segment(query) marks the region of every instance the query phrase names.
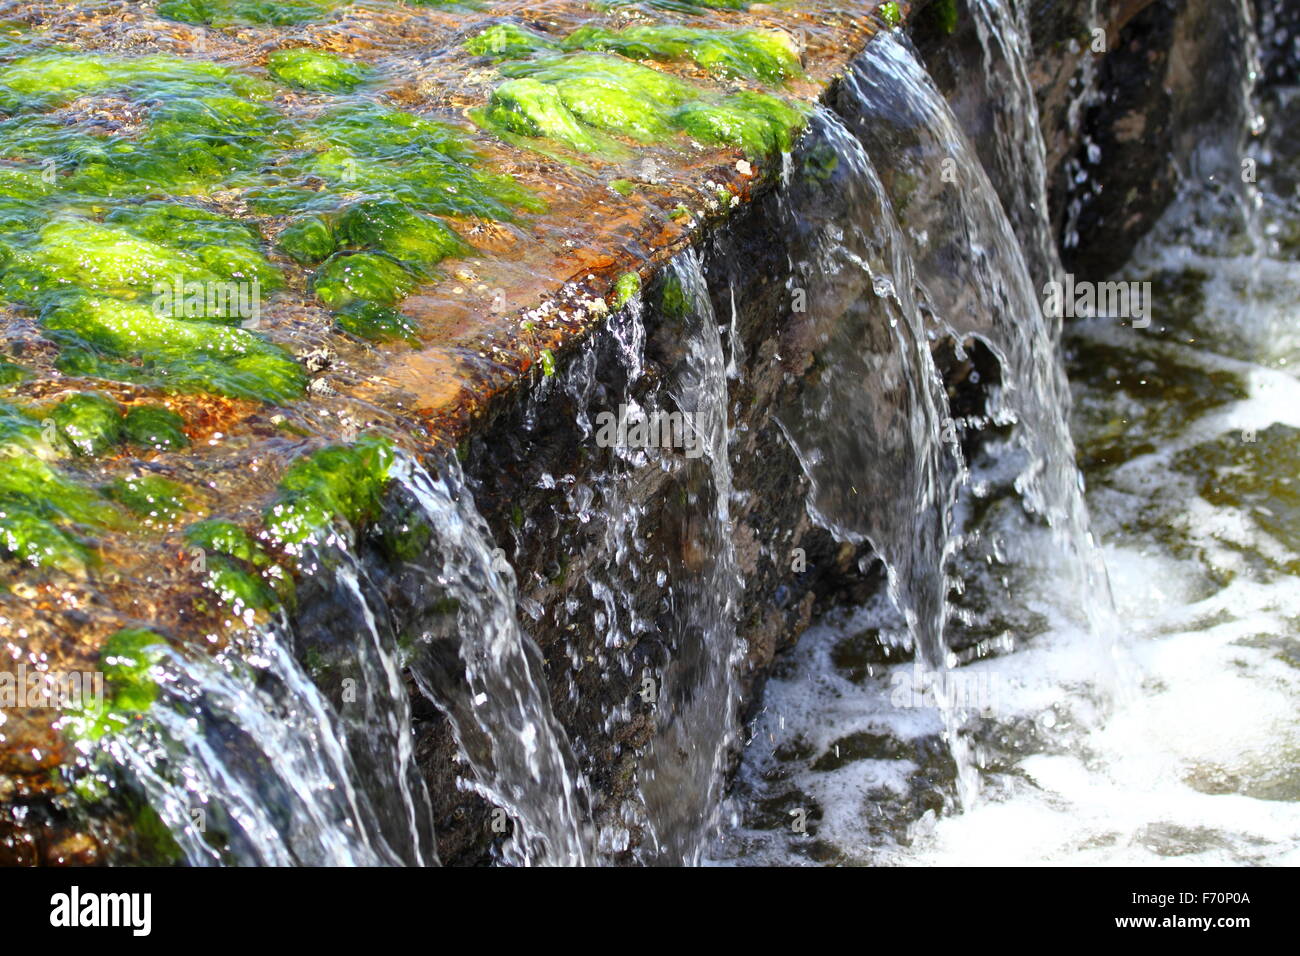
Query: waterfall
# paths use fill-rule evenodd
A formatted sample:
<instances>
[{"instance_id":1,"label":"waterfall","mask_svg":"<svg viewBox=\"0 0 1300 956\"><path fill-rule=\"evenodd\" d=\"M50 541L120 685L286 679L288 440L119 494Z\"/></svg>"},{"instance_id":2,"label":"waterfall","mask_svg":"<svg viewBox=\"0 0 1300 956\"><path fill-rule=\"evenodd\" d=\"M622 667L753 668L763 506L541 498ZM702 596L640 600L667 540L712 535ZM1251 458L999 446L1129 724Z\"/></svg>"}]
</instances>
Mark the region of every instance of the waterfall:
<instances>
[{"instance_id":1,"label":"waterfall","mask_svg":"<svg viewBox=\"0 0 1300 956\"><path fill-rule=\"evenodd\" d=\"M376 624L360 590L353 566L342 572L341 621L353 615L370 621L352 641L351 668L356 696L324 693L305 672L291 651L293 637L284 622L249 630L213 657L199 649L181 651L160 646L161 659L152 670L160 693L140 725L104 740L88 759L102 757L127 770L128 783L142 790L191 865L417 865L436 861L428 796L414 768L410 746L410 706L396 675L396 650Z\"/></svg>"},{"instance_id":2,"label":"waterfall","mask_svg":"<svg viewBox=\"0 0 1300 956\"><path fill-rule=\"evenodd\" d=\"M698 863L718 824L726 759L737 732L738 688L736 674L744 651L735 631L741 580L735 557L729 508L732 489L727 420L727 360L697 253L680 254L669 266L668 282L681 289L683 305L681 355L668 377L667 390L674 406L693 415L690 420L704 452L695 462L677 460L674 482L685 501L683 552L669 573L674 611L667 640L673 650L658 692L655 733L638 769L640 792L645 805L650 841L647 859L663 863Z\"/></svg>"},{"instance_id":3,"label":"waterfall","mask_svg":"<svg viewBox=\"0 0 1300 956\"><path fill-rule=\"evenodd\" d=\"M1010 200L1003 203L1017 236L1022 237L1027 267L1037 286L1061 277L1062 269L1049 215L1047 192L1047 155L1042 133L1037 97L1029 73L1032 44L1023 3L1012 0L970 0L970 9L983 52L985 82L994 119L995 160L999 168L988 171ZM1053 339L1059 338L1059 328L1054 331Z\"/></svg>"},{"instance_id":4,"label":"waterfall","mask_svg":"<svg viewBox=\"0 0 1300 956\"><path fill-rule=\"evenodd\" d=\"M867 541L886 563L890 589L915 635L917 650L934 666L942 666L946 584L942 567L949 546L954 487L961 468L954 440L945 441L946 406L914 296L913 265L887 193L863 147L832 112L822 110L814 118L809 151L825 150L837 160L828 175L818 167L801 167L781 199L784 226L798 239L791 297L808 310L792 318L806 323L819 373L804 392L796 412L779 418L811 485L809 508L815 520L845 541Z\"/></svg>"},{"instance_id":5,"label":"waterfall","mask_svg":"<svg viewBox=\"0 0 1300 956\"><path fill-rule=\"evenodd\" d=\"M421 563L430 593L442 595L456 610L420 633L410 665L421 691L448 715L473 774L475 790L519 823L520 829L507 852L507 862L579 865L589 862L592 850L585 785L577 773L565 733L552 713L540 653L520 627L515 611L517 590L513 571L497 550L453 457L447 457L435 478L410 457L400 457L391 473L400 493L418 506L414 513L432 529L432 542Z\"/></svg>"},{"instance_id":6,"label":"waterfall","mask_svg":"<svg viewBox=\"0 0 1300 956\"><path fill-rule=\"evenodd\" d=\"M891 171L886 183L902 219L903 233L916 264L919 300L937 331L962 342L973 337L984 343L998 359L1003 380L994 393L996 418L1017 424L1015 439L1025 458L1015 483L1027 506L1054 527L1073 563L1084 608L1099 634L1111 634L1109 584L1090 534L1069 426L1070 393L1043 304L1032 282L1021 245L985 172L943 98L905 43L892 35L879 38L846 78L842 99L849 124L879 168Z\"/></svg>"}]
</instances>

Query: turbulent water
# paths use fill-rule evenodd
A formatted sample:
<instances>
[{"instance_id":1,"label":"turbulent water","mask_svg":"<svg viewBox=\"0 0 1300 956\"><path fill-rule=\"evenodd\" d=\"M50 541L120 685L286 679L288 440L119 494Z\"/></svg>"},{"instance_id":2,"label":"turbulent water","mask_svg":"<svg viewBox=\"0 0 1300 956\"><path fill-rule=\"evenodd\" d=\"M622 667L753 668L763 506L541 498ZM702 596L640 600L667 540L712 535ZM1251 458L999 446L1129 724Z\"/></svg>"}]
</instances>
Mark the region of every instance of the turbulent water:
<instances>
[{"instance_id":1,"label":"turbulent water","mask_svg":"<svg viewBox=\"0 0 1300 956\"><path fill-rule=\"evenodd\" d=\"M1058 532L1023 507L1023 455L1035 446L999 440L982 448L961 491L954 522L964 533L950 566L955 585L948 632L962 665L944 673L915 667L906 622L888 597L827 619L807 633L768 685L731 804L734 827L714 848L714 858L742 863L999 864L1083 863L1290 864L1300 863L1300 729L1294 703L1300 688L1300 494L1297 269L1296 140L1300 90L1277 88L1264 101L1270 133L1261 139L1250 90L1253 51L1245 45L1244 138L1220 129L1190 165L1183 194L1115 279L1153 283L1153 317L1147 328L1113 315L1070 321L1064 343L1073 407L1069 422L1087 488L1086 511L1114 592L1114 655L1088 605L1109 605L1105 594L1081 581ZM980 796L957 813L961 754L948 739L955 710L978 767ZM917 155L916 138L884 136L872 158L881 166ZM1242 146L1259 163L1259 187L1236 176ZM916 269L921 285L940 270L919 251ZM952 140L943 123L929 122L927 134ZM1042 321L1019 304L1019 320Z\"/></svg>"}]
</instances>

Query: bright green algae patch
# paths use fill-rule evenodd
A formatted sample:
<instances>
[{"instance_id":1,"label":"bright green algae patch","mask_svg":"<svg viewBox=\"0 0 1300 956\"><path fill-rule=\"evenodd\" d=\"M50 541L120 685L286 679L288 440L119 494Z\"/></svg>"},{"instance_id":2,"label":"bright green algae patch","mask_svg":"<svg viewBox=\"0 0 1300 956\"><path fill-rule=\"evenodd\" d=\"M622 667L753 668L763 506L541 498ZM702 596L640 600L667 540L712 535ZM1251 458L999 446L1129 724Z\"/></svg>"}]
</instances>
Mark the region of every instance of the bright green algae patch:
<instances>
[{"instance_id":1,"label":"bright green algae patch","mask_svg":"<svg viewBox=\"0 0 1300 956\"><path fill-rule=\"evenodd\" d=\"M382 437L366 435L351 445L326 447L294 464L281 479L279 500L266 511L264 521L271 539L281 546L297 545L327 533L340 518L353 528L376 517L394 455L391 442Z\"/></svg>"},{"instance_id":2,"label":"bright green algae patch","mask_svg":"<svg viewBox=\"0 0 1300 956\"><path fill-rule=\"evenodd\" d=\"M667 25L635 25L616 30L593 26L580 28L560 41L512 24L496 24L465 41L464 46L472 54L497 58L514 59L537 53L560 50L615 53L634 60L674 61L691 60L700 68L716 75L757 79L770 84L779 84L803 74L797 46L788 35L776 30L748 29L726 30Z\"/></svg>"},{"instance_id":3,"label":"bright green algae patch","mask_svg":"<svg viewBox=\"0 0 1300 956\"><path fill-rule=\"evenodd\" d=\"M680 132L706 144L739 147L752 157L766 157L779 150L788 150L805 119L801 109L776 96L746 91L727 96L711 94L679 78L618 56L587 52L506 63L499 70L507 79L494 90L486 107L472 114L477 122L508 136L548 140L579 153L617 155L621 148L612 136L653 144Z\"/></svg>"},{"instance_id":4,"label":"bright green algae patch","mask_svg":"<svg viewBox=\"0 0 1300 956\"><path fill-rule=\"evenodd\" d=\"M340 96L309 116L284 115L275 84L257 76L208 62L163 56L126 57L14 46L0 60L0 297L39 317L49 337L63 348L57 364L61 371L173 391L206 392L283 404L302 395L307 379L290 355L254 330L267 298L286 284L257 226L205 207L208 196L240 196L253 215L297 215L278 236L279 250L301 265L318 265L342 250L350 255L326 264L314 284L329 307L349 310L338 326L369 337L413 337L409 321L352 308L358 302L388 308L430 277L437 260L470 251L453 227L432 215L507 220L544 207L527 190L488 169L460 130L409 113L346 95L372 76L371 67L324 52L299 47L270 54L269 74L290 86ZM251 10L252 4L190 4L196 10ZM106 132L99 113L122 115Z\"/></svg>"},{"instance_id":5,"label":"bright green algae patch","mask_svg":"<svg viewBox=\"0 0 1300 956\"><path fill-rule=\"evenodd\" d=\"M322 92L350 92L367 81L374 72L368 65L349 60L332 53L304 48L276 50L268 56L267 70L273 77L289 86L304 90Z\"/></svg>"},{"instance_id":6,"label":"bright green algae patch","mask_svg":"<svg viewBox=\"0 0 1300 956\"><path fill-rule=\"evenodd\" d=\"M787 34L773 30L750 29L724 30L665 25L634 25L616 31L594 26L579 28L562 42L566 50L600 51L616 53L632 59L666 61L690 59L700 68L716 75L757 79L770 84L779 84L803 74L797 47Z\"/></svg>"},{"instance_id":7,"label":"bright green algae patch","mask_svg":"<svg viewBox=\"0 0 1300 956\"><path fill-rule=\"evenodd\" d=\"M159 16L182 22L222 27L261 25L287 26L322 20L339 7L348 5L351 0L168 0L157 7Z\"/></svg>"}]
</instances>

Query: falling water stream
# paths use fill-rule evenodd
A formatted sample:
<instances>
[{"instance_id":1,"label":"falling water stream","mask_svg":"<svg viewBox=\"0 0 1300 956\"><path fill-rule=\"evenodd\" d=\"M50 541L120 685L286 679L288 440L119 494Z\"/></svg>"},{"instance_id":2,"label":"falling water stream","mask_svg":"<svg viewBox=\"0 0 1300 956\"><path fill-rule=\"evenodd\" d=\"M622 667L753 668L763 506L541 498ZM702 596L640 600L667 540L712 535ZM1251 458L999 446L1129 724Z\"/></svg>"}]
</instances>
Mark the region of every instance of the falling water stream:
<instances>
[{"instance_id":1,"label":"falling water stream","mask_svg":"<svg viewBox=\"0 0 1300 956\"><path fill-rule=\"evenodd\" d=\"M1046 212L1046 160L1027 63L1031 39L1021 9L1006 0L971 3L994 99L1003 199L906 39L882 34L842 81L834 110L820 107L787 167L777 207L791 244L790 298L800 301L819 367L778 423L809 481L808 516L842 541L869 545L886 569L883 591L863 606L827 615L778 665L752 727L733 794L724 801L726 764L740 737L738 672L746 648L736 629L743 583L733 542L728 380L737 378L736 315L715 316L699 255L683 252L665 270L658 340L637 297L531 398L520 441L545 441L548 403L560 403L588 438L601 411L687 412L692 448L610 448L601 472L532 476L563 503L562 540L600 543L555 613L604 637L593 655L567 647L575 666L642 685L651 725L622 818L598 817L580 741L568 739L553 700L577 706L578 685L549 686L514 569L481 515L454 455L430 467L400 452L390 472L394 506L430 532L424 556L406 570L432 609L402 635L347 533L308 555L331 611L301 633L283 619L250 629L215 657L164 649L150 721L103 745L154 809L190 864L436 864L432 801L417 765L407 678L450 721L469 787L514 823L496 858L506 864L593 864L628 849L633 829L645 836L634 858L643 863L1114 861L1191 856L1217 862L1297 861L1300 733L1293 706L1300 656L1298 441L1296 209L1292 206L1300 93L1279 88L1257 189L1202 188L1194 176L1124 273L1154 284L1161 318L1143 330L1105 316L1065 327L1043 308L1039 288L1062 273ZM1001 370L983 417L955 417L933 351L947 341L961 360L986 349ZM680 553L666 560L648 547L640 481L680 502ZM622 587L631 580L661 609L652 621ZM615 385L597 376L601 347L622 366ZM990 435L967 461L963 439L982 429ZM633 702L604 714L608 728L628 720ZM626 653L651 636L664 655ZM1252 133L1260 133L1249 86L1243 91ZM304 668L307 646L329 666Z\"/></svg>"},{"instance_id":2,"label":"falling water stream","mask_svg":"<svg viewBox=\"0 0 1300 956\"><path fill-rule=\"evenodd\" d=\"M953 556L954 595L948 642L965 648L944 689L928 688L904 653L907 622L888 598L829 617L806 634L769 684L732 800L734 827L713 849L714 858L742 863L990 864L1099 863L1296 864L1300 839L1295 696L1299 689L1296 490L1297 323L1295 222L1297 91L1282 86L1268 100L1270 134L1261 142L1250 89L1258 69L1251 43L1243 43L1245 140L1220 129L1190 166L1182 194L1116 279L1153 283L1155 319L1145 328L1110 314L1068 324L1063 347L1071 384L1041 356L1053 354L1016 247L989 201L994 194L943 105L902 45L885 43L859 65L852 88L865 122L853 126L879 169L898 170L893 197L913 252L919 284L939 326L980 339L1000 356L1004 379L994 418L1014 421L1021 436L988 443L975 455L954 513L962 537ZM943 693L947 692L977 761L981 799L952 815L957 767L944 741ZM961 185L946 206L916 184L951 156ZM1261 165L1260 185L1236 183L1243 143ZM1010 8L990 1L977 19L1009 23ZM1072 494L1075 446L1089 492ZM1241 4L1241 29L1250 37L1250 8ZM1110 660L1106 630L1114 635L1117 667ZM1115 581L1113 616L1106 581Z\"/></svg>"}]
</instances>

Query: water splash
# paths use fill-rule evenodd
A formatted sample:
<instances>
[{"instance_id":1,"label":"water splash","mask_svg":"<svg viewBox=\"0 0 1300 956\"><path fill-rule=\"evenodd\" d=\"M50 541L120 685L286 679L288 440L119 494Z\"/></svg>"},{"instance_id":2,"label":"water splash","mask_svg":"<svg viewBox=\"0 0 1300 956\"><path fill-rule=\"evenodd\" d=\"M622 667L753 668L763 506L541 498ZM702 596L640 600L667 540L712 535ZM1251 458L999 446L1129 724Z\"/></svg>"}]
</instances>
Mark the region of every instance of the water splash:
<instances>
[{"instance_id":1,"label":"water splash","mask_svg":"<svg viewBox=\"0 0 1300 956\"><path fill-rule=\"evenodd\" d=\"M104 741L105 757L126 770L132 786L142 790L191 865L419 865L437 862L428 797L411 760L409 700L400 683L394 683L396 649L376 627L362 632L351 659L359 674L356 700L328 697L308 676L291 651L293 637L284 622L245 632L218 655L167 648L152 672L160 694L140 726ZM344 590L356 597L358 615L374 620L354 575L348 570Z\"/></svg>"}]
</instances>

